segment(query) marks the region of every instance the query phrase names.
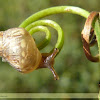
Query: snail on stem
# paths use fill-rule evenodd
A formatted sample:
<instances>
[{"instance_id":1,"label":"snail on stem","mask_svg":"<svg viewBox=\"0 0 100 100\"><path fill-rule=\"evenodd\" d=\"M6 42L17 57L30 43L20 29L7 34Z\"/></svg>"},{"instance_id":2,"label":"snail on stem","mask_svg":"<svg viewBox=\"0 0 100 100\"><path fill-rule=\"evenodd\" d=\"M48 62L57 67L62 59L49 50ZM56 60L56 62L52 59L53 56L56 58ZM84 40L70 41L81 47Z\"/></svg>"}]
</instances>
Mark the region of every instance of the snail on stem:
<instances>
[{"instance_id":1,"label":"snail on stem","mask_svg":"<svg viewBox=\"0 0 100 100\"><path fill-rule=\"evenodd\" d=\"M45 68L49 68L53 74L55 80L58 80L59 78L53 67L54 61L55 56L59 53L63 45L64 41L64 36L63 32L61 28L56 22L49 20L42 20L36 21L39 19L49 15L61 13L71 13L80 15L86 18L89 16L89 12L86 11L82 9L77 7L67 6L57 6L59 7L54 7L43 10L34 14L28 18L23 22L22 23L19 27L20 28L15 28L9 29L5 31L1 31L0 34L0 56L2 57L3 61L6 61L10 63L10 65L17 69L19 71L23 73L27 73L31 72L36 69ZM46 25L50 26L57 30L58 34L58 38L57 42L55 46L50 52L51 53L40 53L39 49L40 50L46 46L50 41L51 36L49 30L45 27ZM41 43L36 46L35 42L31 35L38 31L43 31L46 33L46 37ZM92 46L92 41L91 44ZM94 42L93 43L94 45Z\"/></svg>"}]
</instances>

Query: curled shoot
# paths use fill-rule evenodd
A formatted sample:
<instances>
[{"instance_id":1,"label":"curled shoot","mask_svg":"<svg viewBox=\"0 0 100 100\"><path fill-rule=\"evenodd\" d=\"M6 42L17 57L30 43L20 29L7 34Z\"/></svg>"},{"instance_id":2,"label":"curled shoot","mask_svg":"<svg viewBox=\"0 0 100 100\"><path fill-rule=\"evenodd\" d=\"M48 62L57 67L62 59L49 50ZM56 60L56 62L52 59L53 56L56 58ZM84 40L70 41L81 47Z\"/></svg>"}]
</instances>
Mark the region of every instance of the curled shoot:
<instances>
[{"instance_id":1,"label":"curled shoot","mask_svg":"<svg viewBox=\"0 0 100 100\"><path fill-rule=\"evenodd\" d=\"M30 34L34 34L32 33L39 31L44 31L46 34L46 36L44 40L39 44L37 44L37 47L40 49L44 48L50 41L51 37L49 30L45 28L42 26L49 26L57 30L58 34L58 38L57 42L53 48L50 52L54 50L54 48L60 49L58 50L60 51L63 46L64 40L64 36L62 28L55 22L51 20L38 20L40 19L53 14L66 13L70 13L79 15L83 17L87 18L84 28L82 32L83 49L84 49L85 54L88 59L89 60L93 62L99 62L100 60L100 34L99 36L100 32L100 13L96 12L89 13L89 12L83 9L78 7L68 6L56 6L58 7L53 7L45 9L34 14L29 17L19 25L19 27L23 27L24 28L28 31L29 31ZM95 56L92 56L90 49L90 47L94 45L96 43L98 43L99 53L99 55L94 57ZM96 36L95 37L95 39L94 37L91 39L91 34ZM47 30L45 32L44 28L45 29ZM92 40L94 39L94 41ZM91 42L89 41L91 40Z\"/></svg>"},{"instance_id":2,"label":"curled shoot","mask_svg":"<svg viewBox=\"0 0 100 100\"><path fill-rule=\"evenodd\" d=\"M60 50L58 51L60 51L63 45L64 41L64 37L63 32L61 28L56 22L49 20L38 20L49 15L61 13L68 13L77 14L86 18L88 17L89 13L89 12L83 9L78 7L68 6L56 6L58 7L53 7L45 9L36 13L32 15L24 21L23 21L19 27L23 27L24 28L28 31L30 32L30 29L38 25L41 26L39 25L44 25L42 26L47 25L48 25L54 28L58 31L58 38L57 43L56 43L54 48L53 49L56 48ZM44 44L40 46L38 48L42 49L40 48L42 48L46 46L47 45L44 46ZM52 49L51 51L49 52L53 51Z\"/></svg>"}]
</instances>

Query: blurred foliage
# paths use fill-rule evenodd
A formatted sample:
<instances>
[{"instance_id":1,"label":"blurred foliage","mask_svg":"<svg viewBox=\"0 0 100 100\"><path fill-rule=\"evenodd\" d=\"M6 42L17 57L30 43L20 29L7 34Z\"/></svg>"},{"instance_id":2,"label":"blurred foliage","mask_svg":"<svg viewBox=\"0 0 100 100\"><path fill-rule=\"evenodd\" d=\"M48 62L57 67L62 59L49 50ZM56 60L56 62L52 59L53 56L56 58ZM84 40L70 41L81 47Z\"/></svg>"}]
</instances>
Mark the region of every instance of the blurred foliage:
<instances>
[{"instance_id":1,"label":"blurred foliage","mask_svg":"<svg viewBox=\"0 0 100 100\"><path fill-rule=\"evenodd\" d=\"M45 69L35 70L35 71L28 74L22 74L18 72L7 63L2 62L1 57L0 60L0 92L13 93L19 92L23 93L27 92L30 93L53 93L57 92L60 93L64 93L89 92L87 93L94 92L98 92L99 75L100 71L99 68L98 63L93 63L87 60L84 54L82 46L81 35L81 31L83 28L85 22L84 18L77 15L69 14L58 14L46 17L46 19L51 19L57 22L62 28L64 32L65 38L65 42L63 48L58 56L56 57L54 66L60 78L60 80L56 81L53 80L53 76L49 69ZM18 27L21 22L34 13L43 9L55 6L60 6L64 5L75 6L80 7L91 12L92 11L100 11L100 0L0 0L0 31L3 30L14 27ZM42 52L46 52L50 51L56 42L57 38L57 35L55 30L50 28L52 33L52 41L47 47L40 51ZM42 36L42 39L44 35L39 32L34 37L37 43ZM93 53L97 51L97 47L93 48Z\"/></svg>"}]
</instances>

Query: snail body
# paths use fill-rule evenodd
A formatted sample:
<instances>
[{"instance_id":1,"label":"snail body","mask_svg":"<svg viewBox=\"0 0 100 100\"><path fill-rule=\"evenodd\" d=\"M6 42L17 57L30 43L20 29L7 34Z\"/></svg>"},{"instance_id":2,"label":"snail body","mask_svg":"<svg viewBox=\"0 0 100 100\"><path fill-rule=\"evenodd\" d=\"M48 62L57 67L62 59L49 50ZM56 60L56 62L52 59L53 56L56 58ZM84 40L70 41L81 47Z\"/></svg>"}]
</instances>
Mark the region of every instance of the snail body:
<instances>
[{"instance_id":1,"label":"snail body","mask_svg":"<svg viewBox=\"0 0 100 100\"><path fill-rule=\"evenodd\" d=\"M27 73L31 72L36 69L43 68L49 68L52 72L54 76L54 77L57 81L58 77L53 67L54 58L56 55L58 51L56 48L53 52L54 53L45 53L41 54L36 45L34 40L31 35L30 35L28 31L27 31L23 28L12 28L10 29L9 29L5 31L1 31L0 34L0 56L2 57L3 61L6 61L7 62L16 69L20 72L23 73Z\"/></svg>"}]
</instances>

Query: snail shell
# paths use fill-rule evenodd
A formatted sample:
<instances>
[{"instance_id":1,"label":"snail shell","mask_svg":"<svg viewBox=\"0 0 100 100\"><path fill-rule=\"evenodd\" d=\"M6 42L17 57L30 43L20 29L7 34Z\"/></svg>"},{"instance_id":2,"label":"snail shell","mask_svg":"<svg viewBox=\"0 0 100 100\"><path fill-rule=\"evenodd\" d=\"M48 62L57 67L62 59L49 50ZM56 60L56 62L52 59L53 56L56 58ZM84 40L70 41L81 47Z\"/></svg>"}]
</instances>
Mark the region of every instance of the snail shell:
<instances>
[{"instance_id":1,"label":"snail shell","mask_svg":"<svg viewBox=\"0 0 100 100\"><path fill-rule=\"evenodd\" d=\"M10 65L17 69L19 71L23 73L27 73L32 71L36 69L38 67L41 60L41 56L42 58L41 54L36 46L35 42L31 35L23 28L11 28L13 29L9 29L5 31L0 32L0 55L2 58L3 59L8 62L10 63Z\"/></svg>"}]
</instances>

